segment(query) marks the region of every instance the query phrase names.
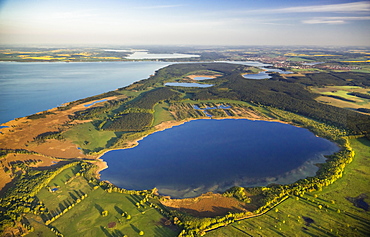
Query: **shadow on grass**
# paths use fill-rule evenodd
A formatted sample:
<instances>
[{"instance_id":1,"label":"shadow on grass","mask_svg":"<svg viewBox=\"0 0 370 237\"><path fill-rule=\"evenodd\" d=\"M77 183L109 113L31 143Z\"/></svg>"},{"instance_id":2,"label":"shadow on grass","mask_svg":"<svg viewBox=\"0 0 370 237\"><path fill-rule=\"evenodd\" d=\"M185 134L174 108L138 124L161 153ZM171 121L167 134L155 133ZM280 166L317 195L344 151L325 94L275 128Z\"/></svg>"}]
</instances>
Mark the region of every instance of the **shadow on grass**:
<instances>
[{"instance_id":1,"label":"shadow on grass","mask_svg":"<svg viewBox=\"0 0 370 237\"><path fill-rule=\"evenodd\" d=\"M105 235L105 236L110 237L115 237L111 235L108 231L107 229L106 231L106 228L102 226L100 226L101 229Z\"/></svg>"},{"instance_id":2,"label":"shadow on grass","mask_svg":"<svg viewBox=\"0 0 370 237\"><path fill-rule=\"evenodd\" d=\"M122 209L115 205L114 208L121 217L124 212Z\"/></svg>"},{"instance_id":3,"label":"shadow on grass","mask_svg":"<svg viewBox=\"0 0 370 237\"><path fill-rule=\"evenodd\" d=\"M131 228L136 232L139 234L140 230L132 224L130 224Z\"/></svg>"},{"instance_id":4,"label":"shadow on grass","mask_svg":"<svg viewBox=\"0 0 370 237\"><path fill-rule=\"evenodd\" d=\"M100 205L96 204L94 205L95 207L99 212L100 213L102 213L104 210Z\"/></svg>"}]
</instances>

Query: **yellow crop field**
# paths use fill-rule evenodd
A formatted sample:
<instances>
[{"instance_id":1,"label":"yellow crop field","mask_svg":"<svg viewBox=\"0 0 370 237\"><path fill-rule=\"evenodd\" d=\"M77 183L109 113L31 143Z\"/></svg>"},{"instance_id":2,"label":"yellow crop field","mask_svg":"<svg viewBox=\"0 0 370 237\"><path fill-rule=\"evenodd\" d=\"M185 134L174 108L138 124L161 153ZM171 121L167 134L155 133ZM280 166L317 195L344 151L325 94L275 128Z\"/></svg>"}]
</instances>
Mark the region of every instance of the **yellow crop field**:
<instances>
[{"instance_id":1,"label":"yellow crop field","mask_svg":"<svg viewBox=\"0 0 370 237\"><path fill-rule=\"evenodd\" d=\"M109 59L113 60L118 59L122 59L119 57L92 57L90 58L99 59Z\"/></svg>"},{"instance_id":2,"label":"yellow crop field","mask_svg":"<svg viewBox=\"0 0 370 237\"><path fill-rule=\"evenodd\" d=\"M342 56L340 55L313 55L311 56L320 57L327 57L338 56Z\"/></svg>"},{"instance_id":3,"label":"yellow crop field","mask_svg":"<svg viewBox=\"0 0 370 237\"><path fill-rule=\"evenodd\" d=\"M57 60L61 58L55 58L51 56L36 56L34 57L24 57L24 59L28 59L41 60Z\"/></svg>"}]
</instances>

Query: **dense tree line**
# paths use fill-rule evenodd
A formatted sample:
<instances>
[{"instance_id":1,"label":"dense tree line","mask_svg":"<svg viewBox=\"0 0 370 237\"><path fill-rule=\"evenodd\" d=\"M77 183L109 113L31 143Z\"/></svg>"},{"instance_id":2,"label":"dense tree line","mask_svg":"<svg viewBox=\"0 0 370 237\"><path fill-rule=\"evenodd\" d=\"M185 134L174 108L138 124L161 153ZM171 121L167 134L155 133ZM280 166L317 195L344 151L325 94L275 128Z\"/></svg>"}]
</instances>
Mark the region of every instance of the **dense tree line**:
<instances>
[{"instance_id":1,"label":"dense tree line","mask_svg":"<svg viewBox=\"0 0 370 237\"><path fill-rule=\"evenodd\" d=\"M357 101L349 99L339 96L335 95L323 95L321 96L329 97L341 100L347 102L355 103Z\"/></svg>"},{"instance_id":2,"label":"dense tree line","mask_svg":"<svg viewBox=\"0 0 370 237\"><path fill-rule=\"evenodd\" d=\"M34 141L38 143L42 143L46 141L48 139L50 139L63 140L64 138L60 131L49 131L51 132L47 132L37 135L34 139Z\"/></svg>"},{"instance_id":3,"label":"dense tree line","mask_svg":"<svg viewBox=\"0 0 370 237\"><path fill-rule=\"evenodd\" d=\"M25 149L0 149L0 158L6 156L8 154L14 153L19 154L37 154L37 152L29 151Z\"/></svg>"},{"instance_id":4,"label":"dense tree line","mask_svg":"<svg viewBox=\"0 0 370 237\"><path fill-rule=\"evenodd\" d=\"M152 124L153 118L153 114L149 113L128 113L130 114L125 114L114 120L110 122L107 122L103 127L104 130L117 131L141 131L148 127Z\"/></svg>"},{"instance_id":5,"label":"dense tree line","mask_svg":"<svg viewBox=\"0 0 370 237\"><path fill-rule=\"evenodd\" d=\"M128 106L132 108L153 109L154 105L161 101L171 99L180 93L174 91L167 87L163 87L161 88L155 89L145 93L137 98L135 99L126 106Z\"/></svg>"},{"instance_id":6,"label":"dense tree line","mask_svg":"<svg viewBox=\"0 0 370 237\"><path fill-rule=\"evenodd\" d=\"M34 119L44 118L48 115L52 114L56 114L52 112L45 111L45 112L35 114L27 116L26 118L29 119L36 120Z\"/></svg>"},{"instance_id":7,"label":"dense tree line","mask_svg":"<svg viewBox=\"0 0 370 237\"><path fill-rule=\"evenodd\" d=\"M370 94L361 93L357 92L352 92L348 94L351 95L362 98L366 99L370 99Z\"/></svg>"}]
</instances>

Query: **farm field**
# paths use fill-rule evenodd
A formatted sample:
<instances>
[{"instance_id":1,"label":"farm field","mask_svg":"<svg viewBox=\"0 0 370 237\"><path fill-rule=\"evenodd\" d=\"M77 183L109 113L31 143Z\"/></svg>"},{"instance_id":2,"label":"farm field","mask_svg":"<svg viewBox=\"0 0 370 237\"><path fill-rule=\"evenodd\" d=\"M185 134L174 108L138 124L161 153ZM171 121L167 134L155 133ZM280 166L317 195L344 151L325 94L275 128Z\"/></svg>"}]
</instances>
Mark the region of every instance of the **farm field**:
<instances>
[{"instance_id":1,"label":"farm field","mask_svg":"<svg viewBox=\"0 0 370 237\"><path fill-rule=\"evenodd\" d=\"M356 86L327 86L322 88L311 88L312 92L322 94L316 100L320 102L327 103L337 107L344 108L354 109L363 108L370 109L370 99L362 98L349 94L355 92L366 94L370 94L368 89Z\"/></svg>"},{"instance_id":2,"label":"farm field","mask_svg":"<svg viewBox=\"0 0 370 237\"><path fill-rule=\"evenodd\" d=\"M160 212L147 202L141 202L144 196L133 194L125 194L117 192L108 192L103 190L100 186L96 186L88 182L84 177L79 175L79 166L73 166L65 170L52 179L47 187L43 188L37 195L38 199L45 204L45 207L49 210L49 214L41 216L44 220L37 216L30 214L25 215L29 222L35 225L36 231L29 234L28 236L56 236L48 229L53 228L65 236L139 236L140 232L148 236L175 236L179 233L177 227L172 226ZM64 213L49 224L48 228L41 223L50 218L48 215L55 216L62 212ZM66 208L68 211L63 212ZM102 213L106 210L106 214Z\"/></svg>"}]
</instances>

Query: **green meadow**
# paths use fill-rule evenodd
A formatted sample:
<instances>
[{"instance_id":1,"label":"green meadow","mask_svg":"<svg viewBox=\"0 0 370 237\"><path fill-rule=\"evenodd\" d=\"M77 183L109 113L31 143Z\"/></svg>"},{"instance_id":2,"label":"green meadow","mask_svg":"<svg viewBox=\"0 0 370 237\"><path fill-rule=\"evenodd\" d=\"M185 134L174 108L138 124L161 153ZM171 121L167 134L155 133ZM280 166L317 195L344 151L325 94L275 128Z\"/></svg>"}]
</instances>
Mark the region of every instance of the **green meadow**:
<instances>
[{"instance_id":1,"label":"green meadow","mask_svg":"<svg viewBox=\"0 0 370 237\"><path fill-rule=\"evenodd\" d=\"M75 126L71 129L64 133L63 134L67 139L71 140L75 143L82 149L88 152L101 150L108 146L112 138L116 138L115 132L111 131L105 131L97 130L92 123L86 123L80 124Z\"/></svg>"},{"instance_id":2,"label":"green meadow","mask_svg":"<svg viewBox=\"0 0 370 237\"><path fill-rule=\"evenodd\" d=\"M44 188L37 194L37 198L43 203L50 213L40 216L36 216L32 214L27 214L26 217L31 224L35 228L35 232L30 232L29 236L56 236L50 229L52 228L66 236L87 236L91 237L95 236L99 237L104 236L112 237L117 236L176 236L179 232L178 228L170 224L165 217L151 204L158 202L154 200L143 202L144 196L136 194L128 194L116 192L109 192L105 191L99 186L87 181L85 177L81 176L80 169L80 165L70 167L59 174L51 180L48 186ZM52 217L60 213L64 213L49 223L48 222Z\"/></svg>"}]
</instances>

